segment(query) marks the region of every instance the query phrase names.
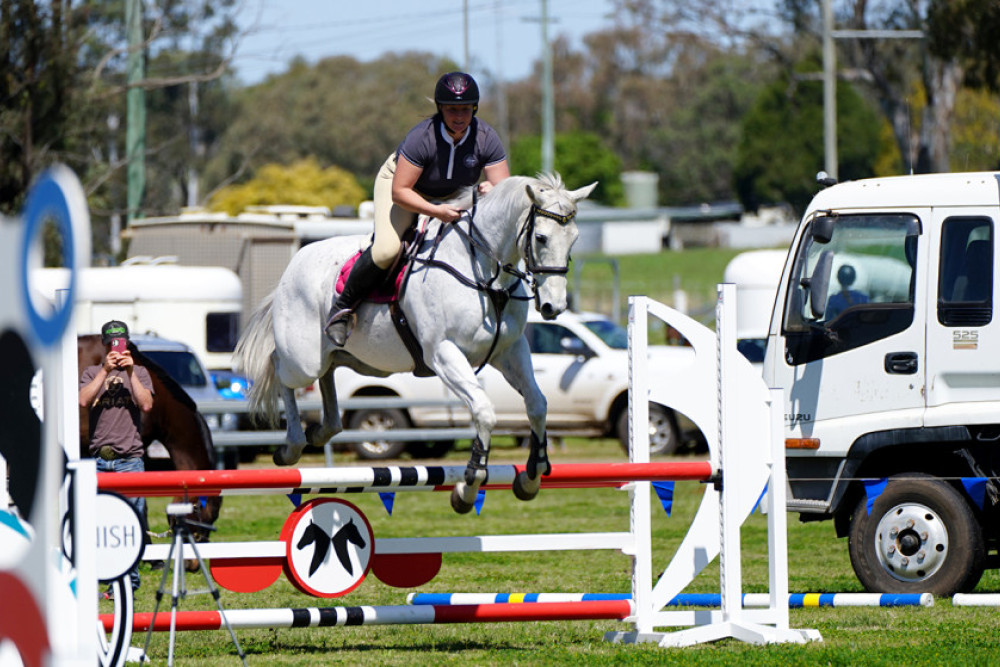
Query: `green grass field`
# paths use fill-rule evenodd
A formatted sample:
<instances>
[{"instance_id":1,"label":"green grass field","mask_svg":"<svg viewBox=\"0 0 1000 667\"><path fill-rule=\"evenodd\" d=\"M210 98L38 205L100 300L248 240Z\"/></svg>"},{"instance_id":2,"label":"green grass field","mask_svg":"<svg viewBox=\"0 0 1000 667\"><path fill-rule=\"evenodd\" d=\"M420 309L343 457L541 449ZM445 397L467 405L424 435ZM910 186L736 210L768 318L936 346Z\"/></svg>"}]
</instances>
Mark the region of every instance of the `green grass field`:
<instances>
[{"instance_id":1,"label":"green grass field","mask_svg":"<svg viewBox=\"0 0 1000 667\"><path fill-rule=\"evenodd\" d=\"M819 629L825 641L806 645L752 646L732 640L683 649L608 644L602 640L605 631L627 629L628 625L612 621L264 630L236 631L251 664L287 665L594 664L826 664L848 665L991 664L1000 656L1000 609L953 608L949 600L939 598L931 608L856 608L791 610L791 627ZM519 502L507 491L488 491L481 516L453 514L446 493L398 493L392 517L388 516L376 495L351 494L348 498L367 515L376 537L475 535L625 530L628 522L628 493L616 490L549 490L528 504ZM629 592L630 559L617 552L571 552L446 554L439 577L419 589L424 592ZM791 514L788 533L791 592L862 592L848 561L846 543L834 537L831 523L799 524ZM226 609L354 605L403 605L409 589L388 588L371 575L354 591L340 599L320 600L298 593L283 576L269 588L254 595L222 591L221 601ZM293 506L285 496L227 496L214 541L277 539L281 526ZM664 568L687 530L703 489L697 482L679 482L672 517L666 517L654 499L654 568ZM226 631L178 633L175 658L178 665L237 664L237 655ZM742 530L745 592L767 591L766 516L753 515ZM626 457L615 440L569 440L552 454L553 461L623 461ZM161 575L143 566L143 581L136 606L137 611L152 611ZM718 592L718 567L714 564L695 580L687 592ZM526 454L499 438L491 462L522 462ZM168 633L155 633L150 651L154 664L166 664ZM210 595L191 595L179 604L180 610L215 609ZM151 501L152 530L166 530L162 500ZM1000 576L991 572L980 582L978 592L1000 592ZM200 574L188 576L188 591L205 588ZM445 463L463 464L469 451L454 451ZM170 581L160 611L170 611ZM322 465L321 457L311 454L303 465ZM352 458L338 457L337 465L358 465ZM141 646L146 636L136 635L132 644ZM111 603L101 602L102 611L111 611Z\"/></svg>"}]
</instances>

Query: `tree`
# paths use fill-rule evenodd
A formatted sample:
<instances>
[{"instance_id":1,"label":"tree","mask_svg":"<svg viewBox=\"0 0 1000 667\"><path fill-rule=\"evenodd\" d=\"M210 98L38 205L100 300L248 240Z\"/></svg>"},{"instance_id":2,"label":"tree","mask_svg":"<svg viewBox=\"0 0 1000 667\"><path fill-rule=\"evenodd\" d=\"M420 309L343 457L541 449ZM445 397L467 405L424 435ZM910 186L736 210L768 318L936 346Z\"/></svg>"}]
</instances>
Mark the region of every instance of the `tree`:
<instances>
[{"instance_id":1,"label":"tree","mask_svg":"<svg viewBox=\"0 0 1000 667\"><path fill-rule=\"evenodd\" d=\"M227 186L217 191L212 197L210 204L213 210L222 210L234 216L249 206L281 204L334 207L345 205L356 207L365 199L365 191L350 173L336 166L322 168L314 158L307 158L286 166L275 164L263 165L253 178L243 184Z\"/></svg>"},{"instance_id":2,"label":"tree","mask_svg":"<svg viewBox=\"0 0 1000 667\"><path fill-rule=\"evenodd\" d=\"M591 133L575 132L555 135L555 157L554 168L561 176L568 188L575 189L598 180L598 185L589 199L608 205L617 206L624 204L624 192L620 177L622 169L620 160L615 153L603 145L599 137ZM535 175L541 169L541 138L537 135L523 136L512 145L510 162L513 174Z\"/></svg>"},{"instance_id":3,"label":"tree","mask_svg":"<svg viewBox=\"0 0 1000 667\"><path fill-rule=\"evenodd\" d=\"M736 187L741 201L747 210L757 210L760 205L787 202L801 215L816 191L815 175L823 163L823 139L817 128L823 127L823 84L814 77L806 78L782 75L770 86L766 88L744 120L735 173ZM841 180L872 177L875 162L879 154L880 125L878 115L850 85L840 84L837 89L838 120L837 129Z\"/></svg>"},{"instance_id":4,"label":"tree","mask_svg":"<svg viewBox=\"0 0 1000 667\"><path fill-rule=\"evenodd\" d=\"M398 145L412 126L436 111L431 99L435 82L441 73L456 68L455 64L428 54L404 53L384 57L370 63L362 63L350 57L330 57L312 66L298 61L285 73L271 77L259 85L241 91L238 111L220 140L218 150L207 165L206 178L211 187L245 179L266 163L287 164L312 155L322 164L335 164L358 176L363 183L371 184L384 160ZM481 115L490 106L487 102L480 110ZM478 81L486 89L487 80Z\"/></svg>"},{"instance_id":5,"label":"tree","mask_svg":"<svg viewBox=\"0 0 1000 667\"><path fill-rule=\"evenodd\" d=\"M91 207L95 254L107 252L109 218L125 209L124 141L126 81L125 65L129 49L125 33L123 3L5 0L0 7L0 43L5 47L0 56L0 100L0 212L12 213L19 209L31 180L47 166L58 161L70 166L80 177ZM142 51L153 55L147 75L138 85L149 91L218 80L226 69L236 35L232 19L236 0L171 0L154 5L144 22ZM149 115L150 138L146 157L152 182L162 185L163 199L178 205L181 189L172 177L179 167L158 162L160 157L175 156L172 146L184 142L201 119L177 114L177 107L168 105L161 117L155 108ZM157 127L185 117L190 122L165 132L165 142L157 142Z\"/></svg>"}]
</instances>

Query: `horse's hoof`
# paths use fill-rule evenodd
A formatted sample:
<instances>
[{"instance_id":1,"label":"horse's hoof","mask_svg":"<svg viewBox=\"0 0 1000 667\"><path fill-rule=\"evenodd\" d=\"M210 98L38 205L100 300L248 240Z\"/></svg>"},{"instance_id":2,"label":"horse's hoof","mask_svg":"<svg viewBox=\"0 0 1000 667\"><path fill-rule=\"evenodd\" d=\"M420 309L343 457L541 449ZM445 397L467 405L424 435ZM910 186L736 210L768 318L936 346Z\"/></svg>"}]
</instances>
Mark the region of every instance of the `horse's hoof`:
<instances>
[{"instance_id":1,"label":"horse's hoof","mask_svg":"<svg viewBox=\"0 0 1000 667\"><path fill-rule=\"evenodd\" d=\"M463 499L457 488L452 490L450 499L451 505L454 511L459 514L466 514L470 512L474 506L473 503L467 502Z\"/></svg>"},{"instance_id":2,"label":"horse's hoof","mask_svg":"<svg viewBox=\"0 0 1000 667\"><path fill-rule=\"evenodd\" d=\"M514 494L519 500L526 501L530 501L536 497L540 488L540 477L533 480L528 476L526 472L521 472L517 474L512 485L512 490Z\"/></svg>"},{"instance_id":3,"label":"horse's hoof","mask_svg":"<svg viewBox=\"0 0 1000 667\"><path fill-rule=\"evenodd\" d=\"M286 456L283 449L276 449L272 457L274 464L278 466L289 466L294 464L298 461L299 457L292 457Z\"/></svg>"}]
</instances>

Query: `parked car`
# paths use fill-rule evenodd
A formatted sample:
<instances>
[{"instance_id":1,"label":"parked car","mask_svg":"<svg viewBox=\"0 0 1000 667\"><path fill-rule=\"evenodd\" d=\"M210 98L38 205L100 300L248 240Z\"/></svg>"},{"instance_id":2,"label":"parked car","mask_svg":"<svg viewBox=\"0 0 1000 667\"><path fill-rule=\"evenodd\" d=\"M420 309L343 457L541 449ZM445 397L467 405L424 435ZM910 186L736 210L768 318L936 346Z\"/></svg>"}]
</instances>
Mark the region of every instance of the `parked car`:
<instances>
[{"instance_id":1,"label":"parked car","mask_svg":"<svg viewBox=\"0 0 1000 667\"><path fill-rule=\"evenodd\" d=\"M526 328L536 380L548 403L547 428L549 436L616 436L627 449L627 330L600 314L565 312L553 321L545 321L532 310ZM440 400L440 405L399 408L377 408L344 412L345 427L353 429L436 428L468 425L469 411L435 378L417 378L410 374L398 374L383 378L365 377L346 368L338 368L335 375L339 397L386 396L417 400ZM527 436L529 427L521 396L505 382L500 372L487 365L478 376L494 405L498 421L494 433ZM673 453L689 438L701 437L692 424L663 405L649 404L650 453L661 455ZM444 454L453 442L413 443L374 440L354 444L359 457L370 459L395 458L408 449L413 456ZM649 346L649 362L660 376L683 378L686 368L693 362L693 349L683 346Z\"/></svg>"},{"instance_id":2,"label":"parked car","mask_svg":"<svg viewBox=\"0 0 1000 667\"><path fill-rule=\"evenodd\" d=\"M182 342L170 340L149 334L132 334L131 340L140 352L161 367L173 379L177 382L196 403L202 401L218 401L222 397L205 366L189 346ZM203 414L207 424L212 431L237 429L237 414ZM148 449L147 456L156 459L168 459L169 455L163 445L155 441Z\"/></svg>"}]
</instances>

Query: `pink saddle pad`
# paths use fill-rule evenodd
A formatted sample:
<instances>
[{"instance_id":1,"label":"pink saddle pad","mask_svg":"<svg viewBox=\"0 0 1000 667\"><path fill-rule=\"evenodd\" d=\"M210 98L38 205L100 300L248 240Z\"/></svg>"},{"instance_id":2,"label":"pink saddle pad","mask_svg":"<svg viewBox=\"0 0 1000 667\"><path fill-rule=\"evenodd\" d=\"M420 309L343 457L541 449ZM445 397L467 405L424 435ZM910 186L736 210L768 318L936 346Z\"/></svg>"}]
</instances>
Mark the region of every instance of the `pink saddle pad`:
<instances>
[{"instance_id":1,"label":"pink saddle pad","mask_svg":"<svg viewBox=\"0 0 1000 667\"><path fill-rule=\"evenodd\" d=\"M401 264L400 268L395 275L392 281L387 281L370 293L365 300L377 303L387 303L395 299L399 289L402 279L403 273ZM345 263L342 267L336 283L336 290L338 294L342 293L349 275L362 251L359 251L349 259Z\"/></svg>"}]
</instances>

